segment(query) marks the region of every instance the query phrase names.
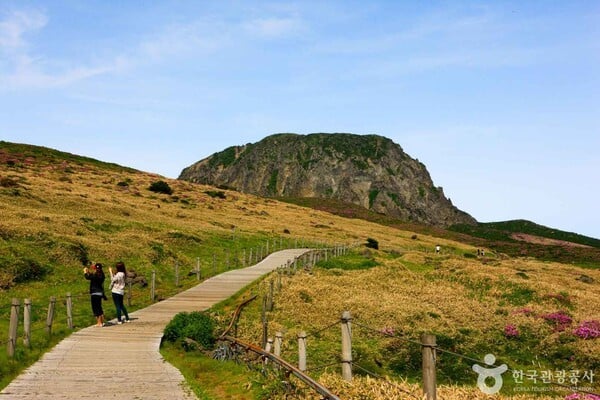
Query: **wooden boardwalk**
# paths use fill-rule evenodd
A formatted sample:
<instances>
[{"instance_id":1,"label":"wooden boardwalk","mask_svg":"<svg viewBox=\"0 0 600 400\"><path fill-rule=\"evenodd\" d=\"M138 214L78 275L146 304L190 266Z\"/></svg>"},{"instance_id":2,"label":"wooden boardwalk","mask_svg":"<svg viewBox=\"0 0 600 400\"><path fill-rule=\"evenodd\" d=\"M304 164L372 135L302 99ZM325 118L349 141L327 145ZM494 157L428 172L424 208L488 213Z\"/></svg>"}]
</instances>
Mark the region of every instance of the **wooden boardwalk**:
<instances>
[{"instance_id":1,"label":"wooden boardwalk","mask_svg":"<svg viewBox=\"0 0 600 400\"><path fill-rule=\"evenodd\" d=\"M169 399L193 399L197 398L186 386L180 372L161 357L159 349L164 327L179 312L204 310L229 297L256 279L304 253L308 249L293 249L280 251L272 254L256 265L240 270L229 271L209 279L196 286L173 297L129 314L133 321L128 324L107 326L102 328L88 327L74 333L65 339L9 384L0 394L0 399Z\"/></svg>"}]
</instances>

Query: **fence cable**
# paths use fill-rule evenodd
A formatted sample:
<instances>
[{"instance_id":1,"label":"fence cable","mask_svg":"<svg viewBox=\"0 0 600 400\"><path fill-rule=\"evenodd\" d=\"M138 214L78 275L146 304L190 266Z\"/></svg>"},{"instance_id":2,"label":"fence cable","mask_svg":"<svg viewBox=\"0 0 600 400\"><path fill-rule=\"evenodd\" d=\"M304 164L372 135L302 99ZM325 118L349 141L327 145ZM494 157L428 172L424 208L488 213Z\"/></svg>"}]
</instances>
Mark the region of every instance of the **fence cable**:
<instances>
[{"instance_id":1,"label":"fence cable","mask_svg":"<svg viewBox=\"0 0 600 400\"><path fill-rule=\"evenodd\" d=\"M384 336L397 339L421 346L424 345L420 342L409 339L393 334L381 331L359 323L354 318L351 323L365 329ZM482 360L477 359L439 347L437 345L432 347L434 347L436 351L447 354L476 363L480 363ZM567 388L575 392L599 396L600 394L588 391L557 382L546 382L542 381L542 383L548 385L553 384L560 387ZM532 379L537 383L536 376L532 375L523 374L524 378ZM506 371L512 373L523 371L509 368ZM486 364L488 367L497 368L500 366L493 364Z\"/></svg>"},{"instance_id":2,"label":"fence cable","mask_svg":"<svg viewBox=\"0 0 600 400\"><path fill-rule=\"evenodd\" d=\"M422 343L418 341L406 338L390 333L384 332L362 324L358 322L355 321L357 320L353 317L351 321L352 325L355 325L362 328L378 334L384 336L401 340L410 343L422 346Z\"/></svg>"},{"instance_id":3,"label":"fence cable","mask_svg":"<svg viewBox=\"0 0 600 400\"><path fill-rule=\"evenodd\" d=\"M316 336L325 331L339 324L340 322L338 319L330 324L316 331L310 332L307 334L307 338L308 337Z\"/></svg>"},{"instance_id":4,"label":"fence cable","mask_svg":"<svg viewBox=\"0 0 600 400\"><path fill-rule=\"evenodd\" d=\"M325 364L308 368L303 372L316 371L327 368L327 367L336 366L340 364L340 361L336 361L328 364Z\"/></svg>"}]
</instances>

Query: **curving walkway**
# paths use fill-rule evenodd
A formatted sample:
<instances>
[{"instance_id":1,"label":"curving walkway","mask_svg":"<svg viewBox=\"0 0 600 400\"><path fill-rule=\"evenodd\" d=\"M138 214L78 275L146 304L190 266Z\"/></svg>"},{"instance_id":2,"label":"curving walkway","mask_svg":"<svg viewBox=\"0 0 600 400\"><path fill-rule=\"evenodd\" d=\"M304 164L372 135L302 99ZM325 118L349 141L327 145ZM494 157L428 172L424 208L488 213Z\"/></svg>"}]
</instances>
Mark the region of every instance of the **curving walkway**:
<instances>
[{"instance_id":1,"label":"curving walkway","mask_svg":"<svg viewBox=\"0 0 600 400\"><path fill-rule=\"evenodd\" d=\"M255 280L309 250L307 249L291 249L273 253L256 265L244 269L229 271L208 279L200 284L173 297L130 314L133 323L100 328L88 327L76 332L65 339L9 384L0 394L0 399L179 399L193 399L197 398L186 386L180 372L160 356L159 349L164 327L178 312L204 310L229 297Z\"/></svg>"}]
</instances>

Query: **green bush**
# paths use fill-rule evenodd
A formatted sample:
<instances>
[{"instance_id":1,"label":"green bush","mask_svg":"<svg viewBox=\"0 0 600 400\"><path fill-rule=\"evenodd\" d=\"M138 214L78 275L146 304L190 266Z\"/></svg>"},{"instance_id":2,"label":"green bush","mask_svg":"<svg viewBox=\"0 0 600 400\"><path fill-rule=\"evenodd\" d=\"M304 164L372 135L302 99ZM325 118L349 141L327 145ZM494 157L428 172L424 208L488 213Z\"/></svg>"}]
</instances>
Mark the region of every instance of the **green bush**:
<instances>
[{"instance_id":1,"label":"green bush","mask_svg":"<svg viewBox=\"0 0 600 400\"><path fill-rule=\"evenodd\" d=\"M35 260L24 258L14 259L12 258L0 257L0 288L7 289L17 283L23 283L31 281L40 281L50 271L49 267L41 264Z\"/></svg>"},{"instance_id":2,"label":"green bush","mask_svg":"<svg viewBox=\"0 0 600 400\"><path fill-rule=\"evenodd\" d=\"M160 193L170 195L174 192L173 191L167 182L161 180L152 183L149 188L149 190L156 193Z\"/></svg>"},{"instance_id":3,"label":"green bush","mask_svg":"<svg viewBox=\"0 0 600 400\"><path fill-rule=\"evenodd\" d=\"M379 249L379 244L377 240L372 238L368 238L367 240L366 247L368 248Z\"/></svg>"},{"instance_id":4,"label":"green bush","mask_svg":"<svg viewBox=\"0 0 600 400\"><path fill-rule=\"evenodd\" d=\"M204 192L206 194L213 198L218 198L225 199L226 197L226 196L225 192L221 191L209 190Z\"/></svg>"},{"instance_id":5,"label":"green bush","mask_svg":"<svg viewBox=\"0 0 600 400\"><path fill-rule=\"evenodd\" d=\"M178 313L165 328L163 337L165 341L174 342L183 341L187 338L192 339L206 349L211 349L216 341L214 331L215 327L215 323L209 315L201 312L196 312L186 313Z\"/></svg>"}]
</instances>

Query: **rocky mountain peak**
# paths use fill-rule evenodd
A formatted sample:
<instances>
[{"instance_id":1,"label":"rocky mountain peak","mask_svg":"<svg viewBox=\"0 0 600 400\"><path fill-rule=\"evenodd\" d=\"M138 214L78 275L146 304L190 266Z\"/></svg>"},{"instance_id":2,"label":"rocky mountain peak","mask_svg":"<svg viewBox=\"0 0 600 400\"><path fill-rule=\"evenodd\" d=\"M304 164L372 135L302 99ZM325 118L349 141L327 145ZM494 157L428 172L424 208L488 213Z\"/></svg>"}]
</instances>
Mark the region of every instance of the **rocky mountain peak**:
<instances>
[{"instance_id":1,"label":"rocky mountain peak","mask_svg":"<svg viewBox=\"0 0 600 400\"><path fill-rule=\"evenodd\" d=\"M194 182L227 187L243 192L268 197L298 197L331 198L360 205L368 209L404 220L445 227L458 223L472 224L477 222L471 216L455 207L444 195L442 188L434 186L426 167L421 163L407 155L398 144L387 138L376 135L360 135L344 133L319 133L304 135L284 133L269 136L258 142L241 146L233 146L212 155L184 169L178 179Z\"/></svg>"}]
</instances>

